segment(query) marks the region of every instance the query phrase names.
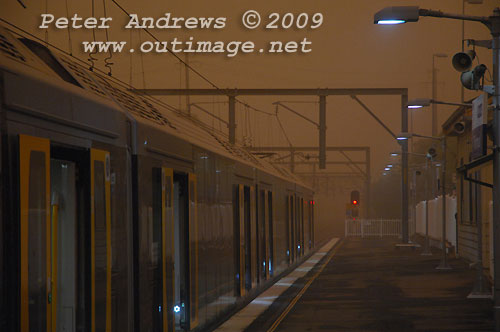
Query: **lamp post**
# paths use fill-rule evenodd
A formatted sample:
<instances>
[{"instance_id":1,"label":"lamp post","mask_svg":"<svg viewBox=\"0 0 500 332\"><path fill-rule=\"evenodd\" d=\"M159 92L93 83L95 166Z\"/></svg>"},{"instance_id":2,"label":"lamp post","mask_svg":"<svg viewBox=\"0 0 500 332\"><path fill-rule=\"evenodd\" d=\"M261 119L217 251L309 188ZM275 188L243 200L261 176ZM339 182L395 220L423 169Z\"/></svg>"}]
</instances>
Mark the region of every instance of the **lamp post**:
<instances>
[{"instance_id":1,"label":"lamp post","mask_svg":"<svg viewBox=\"0 0 500 332\"><path fill-rule=\"evenodd\" d=\"M435 64L435 59L438 58L443 58L447 57L447 55L442 53L437 53L432 55L432 99L435 100L437 99L437 70ZM436 136L438 134L437 129L437 105L436 103L432 103L432 136Z\"/></svg>"},{"instance_id":2,"label":"lamp post","mask_svg":"<svg viewBox=\"0 0 500 332\"><path fill-rule=\"evenodd\" d=\"M420 254L429 256L433 254L430 249L429 236L428 229L429 231L428 214L428 189L429 165L428 161L431 160L431 166L432 164L432 157L428 154L422 154L418 153L408 152L408 154L418 156L422 156L426 158L425 169L426 170L424 184L425 207L425 226L426 230L425 235L424 247L423 252ZM398 152L392 152L390 156L397 156L401 154ZM415 218L416 220L416 213Z\"/></svg>"},{"instance_id":3,"label":"lamp post","mask_svg":"<svg viewBox=\"0 0 500 332\"><path fill-rule=\"evenodd\" d=\"M442 258L440 263L435 269L442 270L450 270L451 268L448 263L447 259L446 236L446 176L446 136L441 137L429 136L422 135L411 133L401 133L397 138L398 140L403 141L413 137L418 137L436 140L441 142L442 146L442 162L441 160L442 173L440 186L442 197Z\"/></svg>"}]
</instances>

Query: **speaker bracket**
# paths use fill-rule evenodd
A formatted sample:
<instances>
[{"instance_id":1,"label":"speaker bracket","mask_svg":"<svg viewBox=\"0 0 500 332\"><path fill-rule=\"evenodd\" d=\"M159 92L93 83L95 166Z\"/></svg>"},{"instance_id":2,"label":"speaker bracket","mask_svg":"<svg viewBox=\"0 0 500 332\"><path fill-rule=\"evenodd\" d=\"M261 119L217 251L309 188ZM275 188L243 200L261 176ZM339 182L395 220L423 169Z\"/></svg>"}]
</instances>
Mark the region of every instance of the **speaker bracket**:
<instances>
[{"instance_id":1,"label":"speaker bracket","mask_svg":"<svg viewBox=\"0 0 500 332\"><path fill-rule=\"evenodd\" d=\"M490 49L492 49L492 40L480 40L468 39L463 40L467 42L467 46L476 46L485 48Z\"/></svg>"}]
</instances>

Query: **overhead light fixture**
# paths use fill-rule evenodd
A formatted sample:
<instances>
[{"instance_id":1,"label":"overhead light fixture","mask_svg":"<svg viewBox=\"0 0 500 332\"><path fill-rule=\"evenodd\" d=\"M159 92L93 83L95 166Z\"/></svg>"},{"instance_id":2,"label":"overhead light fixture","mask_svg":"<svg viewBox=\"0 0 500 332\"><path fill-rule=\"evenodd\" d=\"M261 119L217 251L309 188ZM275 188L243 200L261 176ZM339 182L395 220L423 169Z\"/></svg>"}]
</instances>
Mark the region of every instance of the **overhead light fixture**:
<instances>
[{"instance_id":1,"label":"overhead light fixture","mask_svg":"<svg viewBox=\"0 0 500 332\"><path fill-rule=\"evenodd\" d=\"M431 102L431 99L425 98L417 98L409 101L408 102L408 108L410 109L414 109L430 106Z\"/></svg>"},{"instance_id":2,"label":"overhead light fixture","mask_svg":"<svg viewBox=\"0 0 500 332\"><path fill-rule=\"evenodd\" d=\"M394 6L385 8L376 13L374 17L374 23L382 25L392 25L418 21L419 17L419 6Z\"/></svg>"},{"instance_id":3,"label":"overhead light fixture","mask_svg":"<svg viewBox=\"0 0 500 332\"><path fill-rule=\"evenodd\" d=\"M387 167L383 169L386 171L390 171L390 169L391 168Z\"/></svg>"},{"instance_id":4,"label":"overhead light fixture","mask_svg":"<svg viewBox=\"0 0 500 332\"><path fill-rule=\"evenodd\" d=\"M402 141L407 140L412 137L412 134L405 132L403 132L397 135L396 139Z\"/></svg>"}]
</instances>

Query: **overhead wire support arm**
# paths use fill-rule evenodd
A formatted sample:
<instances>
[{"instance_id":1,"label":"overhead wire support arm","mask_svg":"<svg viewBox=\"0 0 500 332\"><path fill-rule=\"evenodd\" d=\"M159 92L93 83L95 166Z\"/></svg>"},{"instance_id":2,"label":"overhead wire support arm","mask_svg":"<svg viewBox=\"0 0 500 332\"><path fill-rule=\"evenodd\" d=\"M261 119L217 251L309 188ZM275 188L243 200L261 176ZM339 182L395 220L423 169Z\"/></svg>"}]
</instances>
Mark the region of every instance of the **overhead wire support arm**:
<instances>
[{"instance_id":1,"label":"overhead wire support arm","mask_svg":"<svg viewBox=\"0 0 500 332\"><path fill-rule=\"evenodd\" d=\"M351 98L360 104L360 106L372 116L391 136L396 139L397 137L397 135L387 126L381 120L355 95L351 95Z\"/></svg>"},{"instance_id":2,"label":"overhead wire support arm","mask_svg":"<svg viewBox=\"0 0 500 332\"><path fill-rule=\"evenodd\" d=\"M358 171L366 177L367 176L366 172L359 167L344 151L338 151L349 161L349 165L351 165L355 167Z\"/></svg>"},{"instance_id":3,"label":"overhead wire support arm","mask_svg":"<svg viewBox=\"0 0 500 332\"><path fill-rule=\"evenodd\" d=\"M296 111L281 102L277 101L279 102L274 102L273 105L275 105L280 106L289 111L295 114L305 120L313 124L319 128L320 124L310 119Z\"/></svg>"},{"instance_id":4,"label":"overhead wire support arm","mask_svg":"<svg viewBox=\"0 0 500 332\"><path fill-rule=\"evenodd\" d=\"M229 122L213 114L204 108L200 106L196 103L190 103L189 106L193 107L205 113L214 118L227 125L229 125Z\"/></svg>"}]
</instances>

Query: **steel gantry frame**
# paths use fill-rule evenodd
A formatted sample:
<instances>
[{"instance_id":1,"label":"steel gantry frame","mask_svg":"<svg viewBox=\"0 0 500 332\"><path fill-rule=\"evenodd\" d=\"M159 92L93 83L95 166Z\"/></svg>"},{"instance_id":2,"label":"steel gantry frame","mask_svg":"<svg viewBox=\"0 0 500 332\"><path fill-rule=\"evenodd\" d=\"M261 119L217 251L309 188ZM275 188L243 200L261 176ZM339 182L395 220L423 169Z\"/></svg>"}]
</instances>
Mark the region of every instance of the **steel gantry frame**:
<instances>
[{"instance_id":1,"label":"steel gantry frame","mask_svg":"<svg viewBox=\"0 0 500 332\"><path fill-rule=\"evenodd\" d=\"M250 89L168 89L157 88L159 89L135 89L134 91L140 94L162 96L207 96L224 95L228 97L228 118L229 140L232 145L236 140L236 122L235 105L237 96L277 96L281 95L296 96L317 96L319 100L319 146L314 150L319 150L319 169L326 169L326 96L351 96L394 137L394 134L366 107L359 100L356 96L367 95L381 95L385 96L392 95L401 96L401 133L408 133L408 111L407 107L408 99L408 88L402 88L316 88L268 89L264 88ZM409 200L408 185L408 142L405 140L400 142L402 153L402 235L403 243L408 243L409 238L408 233Z\"/></svg>"},{"instance_id":2,"label":"steel gantry frame","mask_svg":"<svg viewBox=\"0 0 500 332\"><path fill-rule=\"evenodd\" d=\"M325 147L325 151L331 151L340 152L348 161L329 161L325 164L332 165L351 165L355 168L352 173L324 172L315 173L315 167L313 168L313 172L295 172L295 165L310 165L315 166L318 162L310 161L296 161L294 157L298 153L316 151L317 147L273 146L269 146L267 147L252 147L246 148L250 151L259 153L268 152L288 152L289 161L278 161L272 163L277 164L290 165L291 172L300 175L308 176L335 175L341 174L344 175L348 174L352 176L356 176L364 178L365 182L365 188L366 202L365 215L369 216L370 210L371 168L371 163L370 146L329 146ZM364 161L354 161L345 153L346 151L364 152ZM364 170L359 166L360 165L364 165Z\"/></svg>"}]
</instances>

